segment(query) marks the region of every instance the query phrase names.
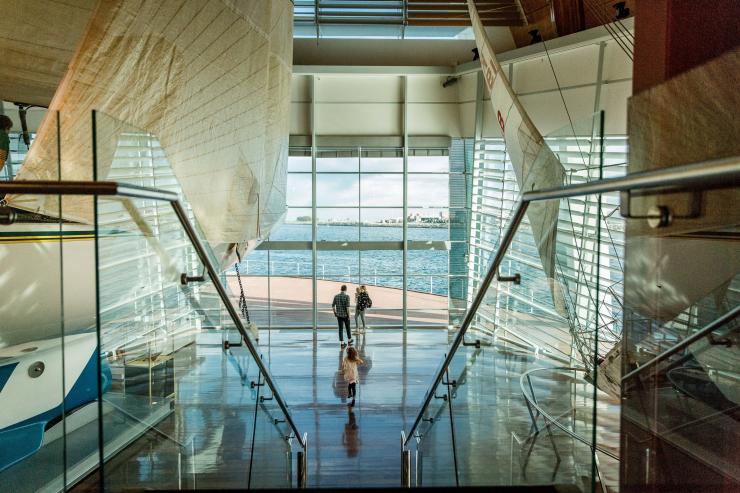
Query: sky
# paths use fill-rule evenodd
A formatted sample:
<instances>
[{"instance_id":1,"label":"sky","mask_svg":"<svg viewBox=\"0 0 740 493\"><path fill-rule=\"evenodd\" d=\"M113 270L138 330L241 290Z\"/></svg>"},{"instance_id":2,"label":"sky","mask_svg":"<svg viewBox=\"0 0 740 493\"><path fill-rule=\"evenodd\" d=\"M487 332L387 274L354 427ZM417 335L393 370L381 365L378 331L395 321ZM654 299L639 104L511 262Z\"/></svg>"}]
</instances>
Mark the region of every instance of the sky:
<instances>
[{"instance_id":1,"label":"sky","mask_svg":"<svg viewBox=\"0 0 740 493\"><path fill-rule=\"evenodd\" d=\"M332 218L357 220L359 211L348 208L363 206L362 221L402 217L403 195L403 158L362 158L362 173L358 173L360 164L357 157L345 158L317 158L317 207L330 207L317 210L319 220ZM446 156L415 156L409 158L408 193L409 213L419 211L423 216L436 215L449 204L449 178L447 174L417 174L413 171L426 173L447 172L450 159ZM311 173L289 173L287 187L288 221L293 221L297 216L310 215L311 199ZM290 157L289 167L291 171L311 171L311 157Z\"/></svg>"}]
</instances>

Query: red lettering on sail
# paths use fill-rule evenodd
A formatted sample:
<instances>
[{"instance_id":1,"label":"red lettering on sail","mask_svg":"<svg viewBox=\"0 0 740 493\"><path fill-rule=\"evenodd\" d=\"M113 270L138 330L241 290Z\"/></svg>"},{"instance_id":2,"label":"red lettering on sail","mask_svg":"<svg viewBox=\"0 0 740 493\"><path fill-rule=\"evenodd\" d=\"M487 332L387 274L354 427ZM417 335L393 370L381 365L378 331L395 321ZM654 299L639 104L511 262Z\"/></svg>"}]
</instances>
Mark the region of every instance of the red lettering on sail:
<instances>
[{"instance_id":1,"label":"red lettering on sail","mask_svg":"<svg viewBox=\"0 0 740 493\"><path fill-rule=\"evenodd\" d=\"M499 109L497 112L497 118L503 134L505 130L505 123L502 115Z\"/></svg>"}]
</instances>

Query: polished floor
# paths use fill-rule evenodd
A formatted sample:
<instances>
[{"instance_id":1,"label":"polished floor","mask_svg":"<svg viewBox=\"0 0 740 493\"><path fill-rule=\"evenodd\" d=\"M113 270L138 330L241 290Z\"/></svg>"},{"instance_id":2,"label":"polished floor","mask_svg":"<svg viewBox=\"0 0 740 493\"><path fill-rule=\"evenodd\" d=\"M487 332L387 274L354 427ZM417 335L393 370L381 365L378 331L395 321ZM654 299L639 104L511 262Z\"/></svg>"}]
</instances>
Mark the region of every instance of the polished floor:
<instances>
[{"instance_id":1,"label":"polished floor","mask_svg":"<svg viewBox=\"0 0 740 493\"><path fill-rule=\"evenodd\" d=\"M307 320L312 320L312 282L310 278L273 276L269 278L262 276L245 276L242 280L245 290L248 294L247 299L251 317L261 327L296 327L305 326ZM446 327L449 322L449 301L447 296L409 290L407 294L407 326L433 326ZM373 278L369 278L367 289L373 301L373 308L366 313L367 323L373 327L386 326L400 327L403 323L403 293L402 289L372 285ZM317 320L319 327L331 327L336 323L332 312L331 305L334 295L338 293L341 285L345 284L348 288L348 294L352 297L357 285L352 283L326 280L317 280ZM230 274L227 278L231 293L240 293L236 277Z\"/></svg>"},{"instance_id":2,"label":"polished floor","mask_svg":"<svg viewBox=\"0 0 740 493\"><path fill-rule=\"evenodd\" d=\"M447 347L448 335L446 330L371 330L358 339L356 345L366 364L360 368L360 382L355 408L346 406L346 385L339 369L342 353L335 331L302 332L287 332L273 333L266 355L273 373L285 394L299 428L309 435L309 484L316 487L395 486L400 485L400 434L414 417ZM298 357L308 347L313 348L309 358Z\"/></svg>"},{"instance_id":3,"label":"polished floor","mask_svg":"<svg viewBox=\"0 0 740 493\"><path fill-rule=\"evenodd\" d=\"M308 486L337 488L399 486L401 429L408 430L447 348L450 336L447 330L421 330L370 329L354 342L366 363L361 368L356 407L347 406L347 387L339 369L342 353L335 330L263 330L259 346L300 431L308 435ZM132 488L243 488L287 486L296 480L289 473L291 457L282 437L286 429L273 400L257 405L259 390L249 384L257 379L254 363L241 346L228 355L219 347L220 333L214 339L203 338L176 353L177 396L172 414L104 466L105 486L113 492ZM449 377L457 381L451 402L435 399L422 429L421 442L414 449L416 482L424 486L518 484L569 484L588 489L591 466L588 448L562 433L534 435L519 383L520 374L529 369L555 366L533 354L500 341L480 349L466 348L453 363ZM575 401L573 381L545 376L534 383L542 402ZM97 475L79 485L79 491L96 489Z\"/></svg>"}]
</instances>

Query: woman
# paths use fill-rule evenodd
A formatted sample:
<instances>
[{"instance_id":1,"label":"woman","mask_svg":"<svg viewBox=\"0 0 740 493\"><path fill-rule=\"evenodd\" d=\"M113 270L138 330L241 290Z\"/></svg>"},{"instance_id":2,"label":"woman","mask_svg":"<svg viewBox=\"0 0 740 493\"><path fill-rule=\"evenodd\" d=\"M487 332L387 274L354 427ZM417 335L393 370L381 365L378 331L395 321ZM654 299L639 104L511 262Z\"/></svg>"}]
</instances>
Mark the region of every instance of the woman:
<instances>
[{"instance_id":1,"label":"woman","mask_svg":"<svg viewBox=\"0 0 740 493\"><path fill-rule=\"evenodd\" d=\"M365 310L373 305L366 288L363 284L355 293L355 300L356 304L355 311L355 322L358 334L360 333L364 333L366 329L365 314ZM359 322L358 318L362 320L362 330L360 330Z\"/></svg>"}]
</instances>

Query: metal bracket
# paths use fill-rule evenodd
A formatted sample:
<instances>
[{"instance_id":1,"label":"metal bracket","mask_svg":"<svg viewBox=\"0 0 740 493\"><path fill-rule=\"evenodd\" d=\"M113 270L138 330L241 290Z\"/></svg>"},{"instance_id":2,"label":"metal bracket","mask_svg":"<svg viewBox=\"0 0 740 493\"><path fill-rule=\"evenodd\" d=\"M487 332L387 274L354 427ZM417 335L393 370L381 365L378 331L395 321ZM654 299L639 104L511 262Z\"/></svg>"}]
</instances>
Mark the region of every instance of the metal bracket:
<instances>
[{"instance_id":1,"label":"metal bracket","mask_svg":"<svg viewBox=\"0 0 740 493\"><path fill-rule=\"evenodd\" d=\"M269 397L260 396L260 402L268 401L273 400L273 396Z\"/></svg>"},{"instance_id":2,"label":"metal bracket","mask_svg":"<svg viewBox=\"0 0 740 493\"><path fill-rule=\"evenodd\" d=\"M266 385L263 383L256 383L253 381L251 381L250 384L250 388L260 387Z\"/></svg>"},{"instance_id":3,"label":"metal bracket","mask_svg":"<svg viewBox=\"0 0 740 493\"><path fill-rule=\"evenodd\" d=\"M427 422L432 423L434 422L434 418L432 417L428 418L422 418L422 421L426 421Z\"/></svg>"},{"instance_id":4,"label":"metal bracket","mask_svg":"<svg viewBox=\"0 0 740 493\"><path fill-rule=\"evenodd\" d=\"M630 219L646 219L650 227L655 228L659 228L668 226L672 223L674 219L694 219L701 216L702 195L699 193L694 193L691 203L691 208L689 213L684 215L676 215L671 211L669 207L662 205L653 205L648 209L647 214L641 215L633 213L631 205L632 192L628 190L620 192L620 214L623 218Z\"/></svg>"},{"instance_id":5,"label":"metal bracket","mask_svg":"<svg viewBox=\"0 0 740 493\"><path fill-rule=\"evenodd\" d=\"M457 381L455 380L450 381L452 382L447 381L449 382L442 381L442 384L445 385L449 386L456 387L457 383Z\"/></svg>"},{"instance_id":6,"label":"metal bracket","mask_svg":"<svg viewBox=\"0 0 740 493\"><path fill-rule=\"evenodd\" d=\"M462 342L463 346L473 346L477 349L480 349L481 345L480 340L476 338L475 342L469 343L464 341Z\"/></svg>"},{"instance_id":7,"label":"metal bracket","mask_svg":"<svg viewBox=\"0 0 740 493\"><path fill-rule=\"evenodd\" d=\"M709 340L710 345L721 345L727 347L732 347L733 343L731 339L727 337L716 338L714 337L710 334L708 334L707 336L708 342Z\"/></svg>"},{"instance_id":8,"label":"metal bracket","mask_svg":"<svg viewBox=\"0 0 740 493\"><path fill-rule=\"evenodd\" d=\"M275 425L279 424L280 423L284 423L285 421L286 420L282 420L277 418L273 418L273 421Z\"/></svg>"},{"instance_id":9,"label":"metal bracket","mask_svg":"<svg viewBox=\"0 0 740 493\"><path fill-rule=\"evenodd\" d=\"M441 396L436 395L436 392L434 395L434 398L439 399L444 399L442 400L447 401L448 397L447 394L445 394Z\"/></svg>"},{"instance_id":10,"label":"metal bracket","mask_svg":"<svg viewBox=\"0 0 740 493\"><path fill-rule=\"evenodd\" d=\"M206 278L202 275L198 276L189 276L185 273L182 273L180 277L180 281L182 285L186 285L191 282L204 282Z\"/></svg>"},{"instance_id":11,"label":"metal bracket","mask_svg":"<svg viewBox=\"0 0 740 493\"><path fill-rule=\"evenodd\" d=\"M512 276L501 276L499 273L497 276L497 280L500 282L513 282L518 285L521 283L521 276L518 272Z\"/></svg>"}]
</instances>

